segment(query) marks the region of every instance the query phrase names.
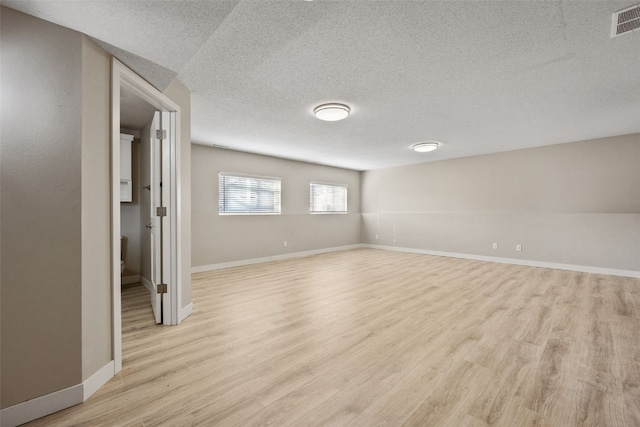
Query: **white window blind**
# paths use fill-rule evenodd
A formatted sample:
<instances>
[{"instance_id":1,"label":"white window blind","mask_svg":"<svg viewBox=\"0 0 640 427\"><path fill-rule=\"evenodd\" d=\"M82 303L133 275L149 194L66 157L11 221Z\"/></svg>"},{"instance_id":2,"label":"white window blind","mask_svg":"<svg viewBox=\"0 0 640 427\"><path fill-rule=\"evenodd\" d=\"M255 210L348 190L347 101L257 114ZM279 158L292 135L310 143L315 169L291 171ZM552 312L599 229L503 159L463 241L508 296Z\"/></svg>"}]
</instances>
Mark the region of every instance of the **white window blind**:
<instances>
[{"instance_id":1,"label":"white window blind","mask_svg":"<svg viewBox=\"0 0 640 427\"><path fill-rule=\"evenodd\" d=\"M310 213L347 213L347 185L329 184L310 182Z\"/></svg>"},{"instance_id":2,"label":"white window blind","mask_svg":"<svg viewBox=\"0 0 640 427\"><path fill-rule=\"evenodd\" d=\"M219 214L281 214L281 178L253 176L223 172L219 172Z\"/></svg>"}]
</instances>

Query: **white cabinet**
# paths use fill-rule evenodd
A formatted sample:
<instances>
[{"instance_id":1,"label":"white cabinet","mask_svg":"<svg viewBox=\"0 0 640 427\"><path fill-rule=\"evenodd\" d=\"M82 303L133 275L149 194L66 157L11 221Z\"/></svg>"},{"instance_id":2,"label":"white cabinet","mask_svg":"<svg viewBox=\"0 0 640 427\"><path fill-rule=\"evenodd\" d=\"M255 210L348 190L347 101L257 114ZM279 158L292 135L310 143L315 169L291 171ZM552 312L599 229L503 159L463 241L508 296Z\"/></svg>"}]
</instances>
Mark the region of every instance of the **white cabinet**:
<instances>
[{"instance_id":1,"label":"white cabinet","mask_svg":"<svg viewBox=\"0 0 640 427\"><path fill-rule=\"evenodd\" d=\"M132 202L133 187L132 178L132 142L134 137L132 135L124 134L120 134L120 202Z\"/></svg>"}]
</instances>

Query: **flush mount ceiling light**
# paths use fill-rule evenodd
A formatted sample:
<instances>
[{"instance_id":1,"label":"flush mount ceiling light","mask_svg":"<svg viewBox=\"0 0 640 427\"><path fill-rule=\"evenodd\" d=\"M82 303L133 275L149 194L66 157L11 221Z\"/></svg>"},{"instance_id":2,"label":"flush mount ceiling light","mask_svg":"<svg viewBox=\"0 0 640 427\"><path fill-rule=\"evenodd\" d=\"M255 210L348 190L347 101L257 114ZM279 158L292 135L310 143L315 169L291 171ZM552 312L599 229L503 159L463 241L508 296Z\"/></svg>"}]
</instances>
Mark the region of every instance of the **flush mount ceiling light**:
<instances>
[{"instance_id":1,"label":"flush mount ceiling light","mask_svg":"<svg viewBox=\"0 0 640 427\"><path fill-rule=\"evenodd\" d=\"M419 143L412 145L412 149L416 152L421 152L421 153L433 151L437 149L439 147L440 143L436 142L422 142L424 143Z\"/></svg>"},{"instance_id":2,"label":"flush mount ceiling light","mask_svg":"<svg viewBox=\"0 0 640 427\"><path fill-rule=\"evenodd\" d=\"M321 120L328 121L337 121L342 120L348 117L350 112L350 108L347 105L335 103L329 103L320 105L314 109L314 113L317 118Z\"/></svg>"}]
</instances>

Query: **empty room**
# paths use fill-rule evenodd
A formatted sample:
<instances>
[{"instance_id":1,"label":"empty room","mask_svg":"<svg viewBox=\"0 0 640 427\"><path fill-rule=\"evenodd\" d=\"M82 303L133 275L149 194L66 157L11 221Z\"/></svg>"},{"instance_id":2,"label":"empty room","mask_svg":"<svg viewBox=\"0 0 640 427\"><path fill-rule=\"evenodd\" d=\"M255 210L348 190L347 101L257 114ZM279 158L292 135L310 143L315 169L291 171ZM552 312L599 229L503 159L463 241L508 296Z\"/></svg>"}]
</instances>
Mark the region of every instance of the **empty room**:
<instances>
[{"instance_id":1,"label":"empty room","mask_svg":"<svg viewBox=\"0 0 640 427\"><path fill-rule=\"evenodd\" d=\"M0 0L0 426L640 426L640 4L626 1L117 0Z\"/></svg>"}]
</instances>

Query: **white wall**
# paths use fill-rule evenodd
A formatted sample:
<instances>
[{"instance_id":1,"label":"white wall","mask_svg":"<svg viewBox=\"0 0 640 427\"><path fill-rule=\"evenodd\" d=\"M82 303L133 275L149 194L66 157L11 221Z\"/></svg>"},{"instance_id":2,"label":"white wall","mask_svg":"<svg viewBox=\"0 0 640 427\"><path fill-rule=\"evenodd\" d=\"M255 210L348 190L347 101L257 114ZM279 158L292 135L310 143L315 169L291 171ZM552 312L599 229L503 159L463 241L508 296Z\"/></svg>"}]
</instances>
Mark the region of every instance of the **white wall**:
<instances>
[{"instance_id":1,"label":"white wall","mask_svg":"<svg viewBox=\"0 0 640 427\"><path fill-rule=\"evenodd\" d=\"M192 145L192 218L193 228L192 263L194 267L280 255L291 253L358 244L360 240L360 177L358 172L342 169L196 145ZM267 176L278 176L282 178L282 215L256 215L218 216L218 175L220 171ZM348 214L309 215L309 181L348 184ZM284 247L283 241L287 241L288 246Z\"/></svg>"},{"instance_id":2,"label":"white wall","mask_svg":"<svg viewBox=\"0 0 640 427\"><path fill-rule=\"evenodd\" d=\"M640 271L640 134L557 145L488 155L362 172L362 239L364 243L447 252L635 271ZM492 250L493 241L499 244L499 250ZM515 251L516 243L522 245L522 252Z\"/></svg>"}]
</instances>

